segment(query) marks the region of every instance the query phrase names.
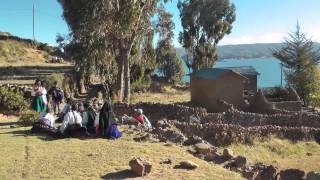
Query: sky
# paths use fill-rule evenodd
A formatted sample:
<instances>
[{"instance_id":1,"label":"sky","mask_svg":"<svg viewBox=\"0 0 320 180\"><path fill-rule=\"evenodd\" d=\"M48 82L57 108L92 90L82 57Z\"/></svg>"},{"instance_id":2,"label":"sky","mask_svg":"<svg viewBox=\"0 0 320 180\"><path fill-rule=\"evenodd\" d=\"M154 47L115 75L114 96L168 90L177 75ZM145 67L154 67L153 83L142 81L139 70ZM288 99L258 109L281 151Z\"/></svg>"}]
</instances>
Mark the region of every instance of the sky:
<instances>
[{"instance_id":1,"label":"sky","mask_svg":"<svg viewBox=\"0 0 320 180\"><path fill-rule=\"evenodd\" d=\"M236 7L236 20L233 25L232 33L226 36L220 41L219 45L236 44L265 43L282 42L289 32L293 32L298 21L302 31L315 41L320 42L320 0L230 0ZM37 41L48 43L52 45L56 45L55 40L57 33L64 34L68 33L68 27L62 17L62 9L56 0L1 0L0 11L0 31L5 32L10 32L11 34L25 38L32 38L32 6L35 5L35 37ZM179 11L176 5L179 0L174 0L164 7L173 14L173 20L175 24L175 32L174 44L177 48L181 46L178 42L178 34L182 29L179 15Z\"/></svg>"}]
</instances>

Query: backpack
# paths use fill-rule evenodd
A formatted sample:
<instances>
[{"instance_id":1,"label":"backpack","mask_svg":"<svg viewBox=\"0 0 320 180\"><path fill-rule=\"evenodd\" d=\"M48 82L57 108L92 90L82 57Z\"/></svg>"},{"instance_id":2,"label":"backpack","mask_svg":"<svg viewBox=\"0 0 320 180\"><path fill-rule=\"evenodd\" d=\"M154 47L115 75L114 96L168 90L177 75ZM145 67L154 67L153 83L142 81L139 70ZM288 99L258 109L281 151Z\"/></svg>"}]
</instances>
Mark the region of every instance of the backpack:
<instances>
[{"instance_id":1,"label":"backpack","mask_svg":"<svg viewBox=\"0 0 320 180\"><path fill-rule=\"evenodd\" d=\"M56 100L61 101L63 100L64 96L64 95L63 91L59 89L58 91L57 89L57 93Z\"/></svg>"}]
</instances>

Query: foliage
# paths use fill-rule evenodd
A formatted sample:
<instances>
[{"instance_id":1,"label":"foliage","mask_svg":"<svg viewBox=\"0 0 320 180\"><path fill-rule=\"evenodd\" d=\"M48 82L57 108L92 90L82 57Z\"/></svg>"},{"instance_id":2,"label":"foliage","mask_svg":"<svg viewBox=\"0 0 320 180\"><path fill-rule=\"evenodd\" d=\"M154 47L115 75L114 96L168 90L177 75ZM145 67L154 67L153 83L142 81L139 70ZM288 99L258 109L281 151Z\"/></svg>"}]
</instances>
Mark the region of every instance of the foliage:
<instances>
[{"instance_id":1,"label":"foliage","mask_svg":"<svg viewBox=\"0 0 320 180\"><path fill-rule=\"evenodd\" d=\"M18 123L22 126L30 126L36 121L39 119L39 113L35 112L37 111L32 111L30 110L28 111L24 111L21 115L18 121Z\"/></svg>"},{"instance_id":2,"label":"foliage","mask_svg":"<svg viewBox=\"0 0 320 180\"><path fill-rule=\"evenodd\" d=\"M178 3L183 30L180 34L179 40L183 47L187 49L192 55L192 64L191 66L194 71L204 68L211 68L216 60L217 60L216 47L219 41L223 38L225 34L229 34L232 28L232 24L235 20L235 8L234 4L230 4L229 0L205 0L201 1L193 0L183 0Z\"/></svg>"},{"instance_id":3,"label":"foliage","mask_svg":"<svg viewBox=\"0 0 320 180\"><path fill-rule=\"evenodd\" d=\"M181 82L181 80L184 75L184 71L182 61L180 57L175 54L177 53L173 52L169 52L164 55L159 58L161 58L161 62L159 68L160 72L162 73L165 78L167 82L170 82L174 84L177 83Z\"/></svg>"},{"instance_id":4,"label":"foliage","mask_svg":"<svg viewBox=\"0 0 320 180\"><path fill-rule=\"evenodd\" d=\"M128 1L108 0L87 1L85 0L58 0L64 10L64 17L68 24L72 32L72 47L77 47L73 54L76 60L78 67L78 78L83 79L86 74L91 74L90 70L101 69L108 73L117 71L117 87L120 100L129 102L130 98L130 69L131 51L134 45L138 45L139 38L150 30L152 16L156 13L157 5L160 0L151 0L147 1L143 0ZM117 69L112 68L114 63L110 60L115 60Z\"/></svg>"},{"instance_id":5,"label":"foliage","mask_svg":"<svg viewBox=\"0 0 320 180\"><path fill-rule=\"evenodd\" d=\"M44 85L47 90L51 88L56 80L58 84L58 87L63 87L63 83L64 79L65 79L64 74L60 73L55 73L53 74L47 75L43 75L39 76L39 78L37 79L41 80L44 84Z\"/></svg>"},{"instance_id":6,"label":"foliage","mask_svg":"<svg viewBox=\"0 0 320 180\"><path fill-rule=\"evenodd\" d=\"M27 101L24 99L23 95L18 92L15 92L6 87L0 87L0 112L4 113L17 112L21 112L27 109L28 109L29 105Z\"/></svg>"},{"instance_id":7,"label":"foliage","mask_svg":"<svg viewBox=\"0 0 320 180\"><path fill-rule=\"evenodd\" d=\"M273 55L280 60L283 64L285 68L285 74L288 85L296 89L297 92L303 101L305 105L309 105L311 97L312 96L320 93L320 86L319 88L320 78L319 70L317 65L320 61L320 53L314 49L314 44L311 39L308 39L305 34L300 31L300 27L298 24L294 33L289 34L289 38L287 38L285 42L285 46L278 50L274 50Z\"/></svg>"}]
</instances>

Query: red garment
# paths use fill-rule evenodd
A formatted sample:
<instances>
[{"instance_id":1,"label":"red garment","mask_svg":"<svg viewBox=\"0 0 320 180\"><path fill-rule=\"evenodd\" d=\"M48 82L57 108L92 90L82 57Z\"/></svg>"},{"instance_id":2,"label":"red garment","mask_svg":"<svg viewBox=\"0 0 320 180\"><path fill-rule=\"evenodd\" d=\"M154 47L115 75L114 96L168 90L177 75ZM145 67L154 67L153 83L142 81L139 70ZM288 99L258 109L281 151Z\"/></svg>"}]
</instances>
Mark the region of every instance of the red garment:
<instances>
[{"instance_id":1,"label":"red garment","mask_svg":"<svg viewBox=\"0 0 320 180\"><path fill-rule=\"evenodd\" d=\"M143 115L141 114L137 116L136 119L138 122L142 124L144 119Z\"/></svg>"}]
</instances>

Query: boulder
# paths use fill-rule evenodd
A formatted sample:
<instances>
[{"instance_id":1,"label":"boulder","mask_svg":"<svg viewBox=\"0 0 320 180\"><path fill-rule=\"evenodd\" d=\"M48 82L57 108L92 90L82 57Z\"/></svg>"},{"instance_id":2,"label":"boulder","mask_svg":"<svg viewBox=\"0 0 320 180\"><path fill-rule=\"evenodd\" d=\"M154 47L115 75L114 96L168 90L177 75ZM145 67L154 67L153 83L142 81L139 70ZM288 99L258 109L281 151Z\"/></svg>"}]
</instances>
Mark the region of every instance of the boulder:
<instances>
[{"instance_id":1,"label":"boulder","mask_svg":"<svg viewBox=\"0 0 320 180\"><path fill-rule=\"evenodd\" d=\"M143 177L141 176L145 176L151 172L151 170L152 166L150 162L147 161L140 158L136 158L132 159L129 163L129 165L134 173L138 176Z\"/></svg>"},{"instance_id":2,"label":"boulder","mask_svg":"<svg viewBox=\"0 0 320 180\"><path fill-rule=\"evenodd\" d=\"M222 156L223 158L228 160L233 158L234 155L232 150L230 149L224 149L223 152Z\"/></svg>"},{"instance_id":3,"label":"boulder","mask_svg":"<svg viewBox=\"0 0 320 180\"><path fill-rule=\"evenodd\" d=\"M297 169L288 169L286 170L280 171L280 179L283 180L300 180L304 179L305 173L304 171Z\"/></svg>"},{"instance_id":4,"label":"boulder","mask_svg":"<svg viewBox=\"0 0 320 180\"><path fill-rule=\"evenodd\" d=\"M320 173L319 173L312 171L308 173L307 176L306 180L320 180Z\"/></svg>"},{"instance_id":5,"label":"boulder","mask_svg":"<svg viewBox=\"0 0 320 180\"><path fill-rule=\"evenodd\" d=\"M277 168L271 165L269 166L268 166L264 168L261 170L260 171L255 179L256 180L266 180L275 179L276 176L278 171Z\"/></svg>"},{"instance_id":6,"label":"boulder","mask_svg":"<svg viewBox=\"0 0 320 180\"><path fill-rule=\"evenodd\" d=\"M237 167L245 167L248 163L247 158L243 156L238 156L234 158L234 165Z\"/></svg>"},{"instance_id":7,"label":"boulder","mask_svg":"<svg viewBox=\"0 0 320 180\"><path fill-rule=\"evenodd\" d=\"M165 139L175 143L178 144L183 144L187 139L181 132L173 130L169 129L171 130L166 130L164 133L164 135Z\"/></svg>"},{"instance_id":8,"label":"boulder","mask_svg":"<svg viewBox=\"0 0 320 180\"><path fill-rule=\"evenodd\" d=\"M199 167L197 164L189 160L184 161L180 162L179 168L186 169L195 169Z\"/></svg>"},{"instance_id":9,"label":"boulder","mask_svg":"<svg viewBox=\"0 0 320 180\"><path fill-rule=\"evenodd\" d=\"M190 137L184 142L185 147L186 146L192 145L203 142L202 138L198 136L194 135Z\"/></svg>"},{"instance_id":10,"label":"boulder","mask_svg":"<svg viewBox=\"0 0 320 180\"><path fill-rule=\"evenodd\" d=\"M216 148L209 144L205 143L198 143L194 145L195 147L195 148L199 154L203 154L204 155L209 154L211 152L216 152Z\"/></svg>"}]
</instances>

